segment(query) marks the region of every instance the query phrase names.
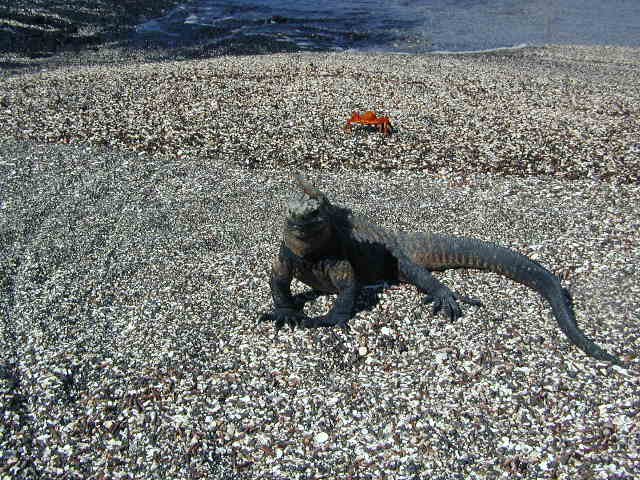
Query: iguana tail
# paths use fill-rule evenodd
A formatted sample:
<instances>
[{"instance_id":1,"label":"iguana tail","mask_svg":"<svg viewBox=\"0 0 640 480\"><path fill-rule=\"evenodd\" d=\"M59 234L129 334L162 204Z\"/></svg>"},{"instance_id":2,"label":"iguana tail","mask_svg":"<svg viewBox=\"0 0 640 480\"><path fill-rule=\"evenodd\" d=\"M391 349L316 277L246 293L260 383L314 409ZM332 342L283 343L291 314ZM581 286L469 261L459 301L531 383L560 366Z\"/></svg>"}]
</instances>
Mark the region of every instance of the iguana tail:
<instances>
[{"instance_id":1,"label":"iguana tail","mask_svg":"<svg viewBox=\"0 0 640 480\"><path fill-rule=\"evenodd\" d=\"M569 292L561 286L559 278L535 261L513 250L490 243L464 237L455 237L431 234L421 238L419 252L414 252L413 259L430 270L444 270L454 268L471 268L490 271L507 277L536 291L549 303L560 328L570 340L587 354L594 358L620 364L619 359L608 353L589 339L577 325Z\"/></svg>"}]
</instances>

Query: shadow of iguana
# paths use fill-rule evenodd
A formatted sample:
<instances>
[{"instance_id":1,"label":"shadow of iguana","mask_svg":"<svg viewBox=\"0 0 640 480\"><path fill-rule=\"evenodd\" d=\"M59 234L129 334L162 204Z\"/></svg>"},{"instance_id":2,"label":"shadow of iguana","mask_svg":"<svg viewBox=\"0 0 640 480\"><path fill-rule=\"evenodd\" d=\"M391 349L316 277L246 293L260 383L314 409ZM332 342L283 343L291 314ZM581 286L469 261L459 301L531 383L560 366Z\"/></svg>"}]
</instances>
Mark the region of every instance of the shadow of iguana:
<instances>
[{"instance_id":1,"label":"shadow of iguana","mask_svg":"<svg viewBox=\"0 0 640 480\"><path fill-rule=\"evenodd\" d=\"M458 303L482 306L480 301L455 293L433 276L431 272L460 268L487 270L504 276L535 290L549 303L560 328L572 343L594 358L620 364L619 360L599 347L583 333L577 325L569 292L561 286L559 279L540 264L513 250L490 243L470 238L431 233L392 232L368 222L364 217L353 214L350 210L331 204L324 194L296 175L301 192L288 201L284 233L278 257L272 265L270 283L275 310L262 315L261 320L274 321L277 330L285 324L307 328L337 326L347 329L347 322L353 315L355 299L360 289L369 284L384 282L413 284L427 294L424 303L433 302L433 314L441 310L454 321L463 315ZM318 292L339 294L327 315L311 318L303 313L304 302L294 301L289 287L294 277Z\"/></svg>"}]
</instances>

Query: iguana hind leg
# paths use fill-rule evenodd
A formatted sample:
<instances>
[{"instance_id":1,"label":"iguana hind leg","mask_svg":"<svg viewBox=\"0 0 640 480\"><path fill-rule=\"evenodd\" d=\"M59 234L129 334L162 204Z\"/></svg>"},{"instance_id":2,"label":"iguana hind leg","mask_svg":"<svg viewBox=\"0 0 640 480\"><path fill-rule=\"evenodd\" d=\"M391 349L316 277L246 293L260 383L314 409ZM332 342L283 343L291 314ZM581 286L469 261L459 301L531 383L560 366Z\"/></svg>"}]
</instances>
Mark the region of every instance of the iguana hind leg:
<instances>
[{"instance_id":1,"label":"iguana hind leg","mask_svg":"<svg viewBox=\"0 0 640 480\"><path fill-rule=\"evenodd\" d=\"M461 295L451 290L437 279L431 272L424 267L411 261L406 255L399 255L398 263L401 276L405 280L414 285L427 294L422 303L433 303L432 311L434 315L441 311L454 322L464 315L458 303L459 302L476 306L483 306L479 300L469 297Z\"/></svg>"}]
</instances>

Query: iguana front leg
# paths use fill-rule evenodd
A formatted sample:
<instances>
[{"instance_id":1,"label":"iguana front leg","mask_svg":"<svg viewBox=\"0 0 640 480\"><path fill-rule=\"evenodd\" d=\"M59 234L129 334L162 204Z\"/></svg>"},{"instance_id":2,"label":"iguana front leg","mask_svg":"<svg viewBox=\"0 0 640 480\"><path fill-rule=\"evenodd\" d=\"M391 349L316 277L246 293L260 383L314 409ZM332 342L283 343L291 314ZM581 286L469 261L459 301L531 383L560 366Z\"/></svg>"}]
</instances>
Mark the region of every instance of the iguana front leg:
<instances>
[{"instance_id":1,"label":"iguana front leg","mask_svg":"<svg viewBox=\"0 0 640 480\"><path fill-rule=\"evenodd\" d=\"M348 331L347 321L353 317L356 298L360 288L360 286L352 266L347 260L337 260L333 261L325 262L325 273L329 278L338 293L336 300L330 311L325 315L317 317L304 319L300 326L307 328L328 327L337 326Z\"/></svg>"},{"instance_id":2,"label":"iguana front leg","mask_svg":"<svg viewBox=\"0 0 640 480\"><path fill-rule=\"evenodd\" d=\"M429 303L433 302L433 307L432 311L434 315L442 310L453 322L464 315L458 304L458 301L467 304L477 306L482 306L481 301L454 292L441 282L428 270L422 266L411 261L406 255L400 253L397 255L399 269L402 276L409 282L417 286L421 290L428 294L423 300L423 303Z\"/></svg>"},{"instance_id":3,"label":"iguana front leg","mask_svg":"<svg viewBox=\"0 0 640 480\"><path fill-rule=\"evenodd\" d=\"M260 321L273 321L277 330L281 328L286 324L293 328L308 319L301 309L304 305L297 304L292 296L290 288L293 276L290 263L286 261L285 257L281 252L276 260L272 264L270 276L270 287L274 305L274 311L261 314Z\"/></svg>"}]
</instances>

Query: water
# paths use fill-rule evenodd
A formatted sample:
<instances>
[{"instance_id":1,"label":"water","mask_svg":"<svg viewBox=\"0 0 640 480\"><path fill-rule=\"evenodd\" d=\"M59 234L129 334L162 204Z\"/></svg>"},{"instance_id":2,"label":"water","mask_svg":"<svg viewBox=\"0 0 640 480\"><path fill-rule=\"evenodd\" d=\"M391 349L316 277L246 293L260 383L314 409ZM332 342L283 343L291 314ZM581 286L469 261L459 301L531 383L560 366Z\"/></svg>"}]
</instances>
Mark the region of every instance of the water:
<instances>
[{"instance_id":1,"label":"water","mask_svg":"<svg viewBox=\"0 0 640 480\"><path fill-rule=\"evenodd\" d=\"M331 51L350 50L419 53L434 51L469 51L550 43L573 44L608 44L640 46L640 0L349 0L231 0L194 0L180 5L165 16L137 26L136 37L153 39L169 46L204 45L212 48L234 46L251 54L255 51Z\"/></svg>"}]
</instances>

